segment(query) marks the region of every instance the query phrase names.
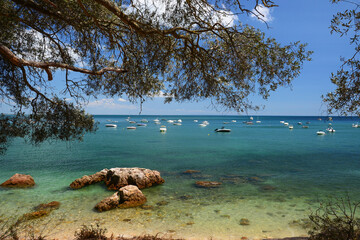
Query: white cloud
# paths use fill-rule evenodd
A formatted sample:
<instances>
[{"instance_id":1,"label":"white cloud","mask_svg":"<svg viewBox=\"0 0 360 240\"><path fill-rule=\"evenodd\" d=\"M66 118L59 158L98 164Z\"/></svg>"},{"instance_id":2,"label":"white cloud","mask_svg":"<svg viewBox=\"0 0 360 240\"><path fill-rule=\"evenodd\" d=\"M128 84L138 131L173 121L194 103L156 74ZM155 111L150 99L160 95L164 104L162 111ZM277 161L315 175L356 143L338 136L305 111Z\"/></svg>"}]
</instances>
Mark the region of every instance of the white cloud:
<instances>
[{"instance_id":1,"label":"white cloud","mask_svg":"<svg viewBox=\"0 0 360 240\"><path fill-rule=\"evenodd\" d=\"M119 98L118 101L121 102L126 102L128 101L122 98Z\"/></svg>"},{"instance_id":2,"label":"white cloud","mask_svg":"<svg viewBox=\"0 0 360 240\"><path fill-rule=\"evenodd\" d=\"M114 99L104 99L97 100L90 102L86 105L87 108L105 110L113 110L130 109L136 109L138 108L134 105L130 104L124 104L116 103ZM125 101L121 101L119 102L123 102Z\"/></svg>"},{"instance_id":3,"label":"white cloud","mask_svg":"<svg viewBox=\"0 0 360 240\"><path fill-rule=\"evenodd\" d=\"M262 21L269 22L273 20L273 17L271 15L270 8L268 8L261 4L259 4L256 8L252 10L253 15L252 13L251 17L254 18L259 19L257 20Z\"/></svg>"},{"instance_id":4,"label":"white cloud","mask_svg":"<svg viewBox=\"0 0 360 240\"><path fill-rule=\"evenodd\" d=\"M127 13L139 11L141 13L146 12L155 13L152 16L152 20L158 20L162 25L169 26L171 25L166 19L170 18L177 15L180 9L185 9L186 0L133 0L131 6L122 6L127 9ZM209 21L213 24L217 23L221 23L222 25L230 27L233 26L238 17L230 11L219 10L215 12L210 6L205 6L201 3L192 2L195 8L199 9L197 18L198 16L206 21ZM195 20L188 19L188 22L194 22ZM183 26L185 23L179 24Z\"/></svg>"}]
</instances>

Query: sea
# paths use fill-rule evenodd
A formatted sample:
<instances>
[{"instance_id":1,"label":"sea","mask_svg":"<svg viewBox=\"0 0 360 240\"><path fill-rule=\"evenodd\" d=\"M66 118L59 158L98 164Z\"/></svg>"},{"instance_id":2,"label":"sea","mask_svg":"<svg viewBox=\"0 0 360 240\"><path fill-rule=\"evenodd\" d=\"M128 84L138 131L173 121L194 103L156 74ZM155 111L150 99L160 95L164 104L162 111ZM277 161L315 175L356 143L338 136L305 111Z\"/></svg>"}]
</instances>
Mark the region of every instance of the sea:
<instances>
[{"instance_id":1,"label":"sea","mask_svg":"<svg viewBox=\"0 0 360 240\"><path fill-rule=\"evenodd\" d=\"M4 155L0 156L0 182L4 182L15 173L30 174L35 179L36 187L26 189L12 189L0 188L0 224L10 223L24 214L34 211L34 207L42 203L57 201L61 202L60 208L51 212L49 216L27 222L35 233L44 235L51 239L74 239L74 233L84 225L100 226L115 236L129 236L149 234L172 238L197 239L261 239L306 236L309 230L309 215L315 212L322 202L346 197L354 201L360 201L360 128L355 128L351 125L360 121L357 117L298 116L251 116L231 116L227 115L203 116L97 115L98 129L95 134L85 134L83 142L70 142L52 141L33 146L21 139L15 139ZM72 191L68 185L77 178L115 167L140 167L159 171L165 180L164 184L142 190L147 199L147 208L116 209L100 213L94 210L95 204L114 193L100 183ZM217 188L198 188L196 181L214 181L223 183ZM129 130L126 126L137 125L129 123L128 119L138 122L147 118L147 126L137 126L137 130ZM214 129L224 127L232 132L215 132ZM175 125L167 120L181 120L181 125ZM168 128L164 134L159 131L162 124ZM330 125L335 129L334 133L325 132ZM186 170L195 170L199 173L185 174ZM109 123L117 124L116 128L105 127ZM326 135L317 135L317 130L324 130ZM208 121L209 125L201 128L202 121ZM282 121L289 123L294 129L290 129ZM155 124L153 119L159 119L161 124Z\"/></svg>"}]
</instances>

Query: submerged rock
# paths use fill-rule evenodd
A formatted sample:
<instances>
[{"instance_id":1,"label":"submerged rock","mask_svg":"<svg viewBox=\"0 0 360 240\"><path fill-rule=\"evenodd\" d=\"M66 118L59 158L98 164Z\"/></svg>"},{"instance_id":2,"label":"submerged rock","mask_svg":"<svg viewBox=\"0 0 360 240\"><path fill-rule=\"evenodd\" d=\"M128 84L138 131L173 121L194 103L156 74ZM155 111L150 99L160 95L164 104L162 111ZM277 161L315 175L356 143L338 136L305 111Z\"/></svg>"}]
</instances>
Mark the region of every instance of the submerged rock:
<instances>
[{"instance_id":1,"label":"submerged rock","mask_svg":"<svg viewBox=\"0 0 360 240\"><path fill-rule=\"evenodd\" d=\"M198 181L194 184L198 187L205 188L213 188L220 187L221 184L222 186L222 183L221 182L209 181Z\"/></svg>"},{"instance_id":2,"label":"submerged rock","mask_svg":"<svg viewBox=\"0 0 360 240\"><path fill-rule=\"evenodd\" d=\"M198 170L187 170L182 173L184 174L193 174L200 173L200 171Z\"/></svg>"},{"instance_id":3,"label":"submerged rock","mask_svg":"<svg viewBox=\"0 0 360 240\"><path fill-rule=\"evenodd\" d=\"M247 219L246 218L242 218L241 220L240 218L240 225L246 226L244 225L250 225L250 221Z\"/></svg>"},{"instance_id":4,"label":"submerged rock","mask_svg":"<svg viewBox=\"0 0 360 240\"><path fill-rule=\"evenodd\" d=\"M32 176L23 174L16 173L10 178L4 182L0 185L1 187L16 188L24 188L31 187L35 185L35 182Z\"/></svg>"},{"instance_id":5,"label":"submerged rock","mask_svg":"<svg viewBox=\"0 0 360 240\"><path fill-rule=\"evenodd\" d=\"M39 218L49 215L49 213L52 211L46 210L38 210L40 211L36 211L29 213L27 213L22 216L21 220L30 220Z\"/></svg>"},{"instance_id":6,"label":"submerged rock","mask_svg":"<svg viewBox=\"0 0 360 240\"><path fill-rule=\"evenodd\" d=\"M161 177L159 172L155 170L146 169L142 168L112 168L110 169L105 169L97 173L77 179L69 185L73 189L78 189L88 185L102 181L104 181L109 190L117 190L125 186L130 185L136 185L140 189L141 189L155 185L161 184L166 181Z\"/></svg>"},{"instance_id":7,"label":"submerged rock","mask_svg":"<svg viewBox=\"0 0 360 240\"><path fill-rule=\"evenodd\" d=\"M52 201L52 202L44 204L40 204L34 208L36 211L45 210L49 210L51 211L59 208L60 206L60 202L56 201Z\"/></svg>"},{"instance_id":8,"label":"submerged rock","mask_svg":"<svg viewBox=\"0 0 360 240\"><path fill-rule=\"evenodd\" d=\"M115 193L111 196L103 200L96 205L95 208L96 209L101 212L103 211L107 211L116 208L128 208L140 206L146 203L147 200L143 193L141 192L137 186L132 185L128 185L119 189L119 191Z\"/></svg>"}]
</instances>

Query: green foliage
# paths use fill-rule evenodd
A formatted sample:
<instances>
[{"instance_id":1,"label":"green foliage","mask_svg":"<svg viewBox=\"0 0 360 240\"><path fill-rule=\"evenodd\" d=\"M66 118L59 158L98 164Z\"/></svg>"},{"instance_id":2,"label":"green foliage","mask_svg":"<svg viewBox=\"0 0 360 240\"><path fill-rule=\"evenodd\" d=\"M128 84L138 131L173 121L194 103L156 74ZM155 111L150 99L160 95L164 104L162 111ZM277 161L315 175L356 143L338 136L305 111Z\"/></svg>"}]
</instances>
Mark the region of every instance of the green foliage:
<instances>
[{"instance_id":1,"label":"green foliage","mask_svg":"<svg viewBox=\"0 0 360 240\"><path fill-rule=\"evenodd\" d=\"M309 217L315 227L309 232L310 237L309 240L360 240L360 220L357 215L357 209L360 204L360 202L351 202L350 198L346 197L327 202L322 203L318 209L313 213Z\"/></svg>"},{"instance_id":2,"label":"green foliage","mask_svg":"<svg viewBox=\"0 0 360 240\"><path fill-rule=\"evenodd\" d=\"M96 131L96 126L82 108L89 98L99 96L114 97L125 96L132 102L142 102L162 92L167 96L166 101L197 101L208 99L227 110L245 111L249 109L259 109L248 98L253 94L257 94L265 99L279 87L290 86L293 79L299 76L303 63L310 60L311 52L306 50L306 45L298 42L283 46L257 29L235 21L230 24L224 22L225 18L232 19L235 14L251 14L251 9L245 9L239 0L200 1L169 0L161 1L167 11L160 13L156 11L155 3L141 5L130 0L121 1L117 0L2 0L0 4L0 29L0 95L4 103L13 106L13 117L2 117L0 143L3 151L13 137L25 137L35 144L47 140L57 139L64 140L81 139L84 133ZM53 72L64 70L63 89L57 90L52 87ZM254 1L254 7L260 2L267 7L275 7L273 0ZM64 101L71 97L72 102ZM14 124L21 122L19 127Z\"/></svg>"},{"instance_id":3,"label":"green foliage","mask_svg":"<svg viewBox=\"0 0 360 240\"><path fill-rule=\"evenodd\" d=\"M342 64L337 72L331 74L331 82L336 85L335 91L329 93L325 96L323 96L324 101L329 105L329 113L338 112L343 115L352 114L356 114L360 117L360 60L359 56L360 48L360 40L359 36L360 28L360 3L352 2L341 0L334 0L331 2L336 3L343 2L350 3L353 8L337 13L333 18L331 22L331 33L335 33L340 34L341 37L349 37L350 44L354 46L354 54L346 59L345 57L341 58Z\"/></svg>"}]
</instances>

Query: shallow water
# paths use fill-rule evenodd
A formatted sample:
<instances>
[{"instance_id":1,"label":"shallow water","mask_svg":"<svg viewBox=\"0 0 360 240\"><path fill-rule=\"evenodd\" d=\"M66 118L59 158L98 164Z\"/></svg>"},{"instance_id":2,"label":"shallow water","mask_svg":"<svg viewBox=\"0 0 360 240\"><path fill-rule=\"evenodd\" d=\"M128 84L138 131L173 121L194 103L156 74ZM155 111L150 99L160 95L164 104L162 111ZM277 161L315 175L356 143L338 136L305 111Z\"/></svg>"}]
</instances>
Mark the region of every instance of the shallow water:
<instances>
[{"instance_id":1,"label":"shallow water","mask_svg":"<svg viewBox=\"0 0 360 240\"><path fill-rule=\"evenodd\" d=\"M133 120L138 121L143 118L150 120L146 127L139 127L135 130L127 130L126 116L96 116L100 128L96 133L85 136L84 141L79 143L47 143L37 147L27 145L20 139L15 140L5 155L1 157L0 183L4 181L17 172L32 175L37 183L36 188L26 189L0 189L0 217L5 219L32 211L33 207L41 203L60 200L62 206L47 217L33 222L35 226L42 226L46 234L52 237L73 238L73 232L84 224L99 222L104 227L115 234L152 234L161 233L170 236L192 239L238 239L243 236L253 239L268 237L285 237L306 235L307 231L301 224L301 219L306 219L310 212L318 206L318 202L329 197L338 197L347 194L354 200L360 200L360 128L352 128L351 124L360 120L353 118L334 118L331 124L337 132L318 137L315 132L320 129L325 130L330 122L317 120L317 117L254 117L254 125L242 124L250 118L235 116L158 116L159 119L182 119L182 126L177 126L161 121L169 129L164 135L158 131L160 126L151 122L156 116L132 116ZM95 204L113 193L100 184L77 190L71 190L67 187L75 179L87 174L92 174L105 168L135 166L159 170L166 182L162 185L143 190L152 209L146 210L141 208L125 209L117 209L103 213L98 213L93 210ZM212 189L195 188L195 182L201 180L219 181L223 183L220 188ZM107 118L118 122L118 128L105 128ZM232 133L216 133L212 130L224 126L232 129ZM182 173L188 169L200 170L200 174L187 175ZM293 131L280 124L281 119L295 126ZM239 224L242 217L250 220L250 225L244 226ZM204 120L210 121L210 125L202 128L197 124ZM309 129L303 129L297 122L305 123L310 120ZM224 125L223 122L230 122L234 119L238 122ZM264 190L264 186L273 186L268 190ZM198 119L198 123L192 121Z\"/></svg>"}]
</instances>

